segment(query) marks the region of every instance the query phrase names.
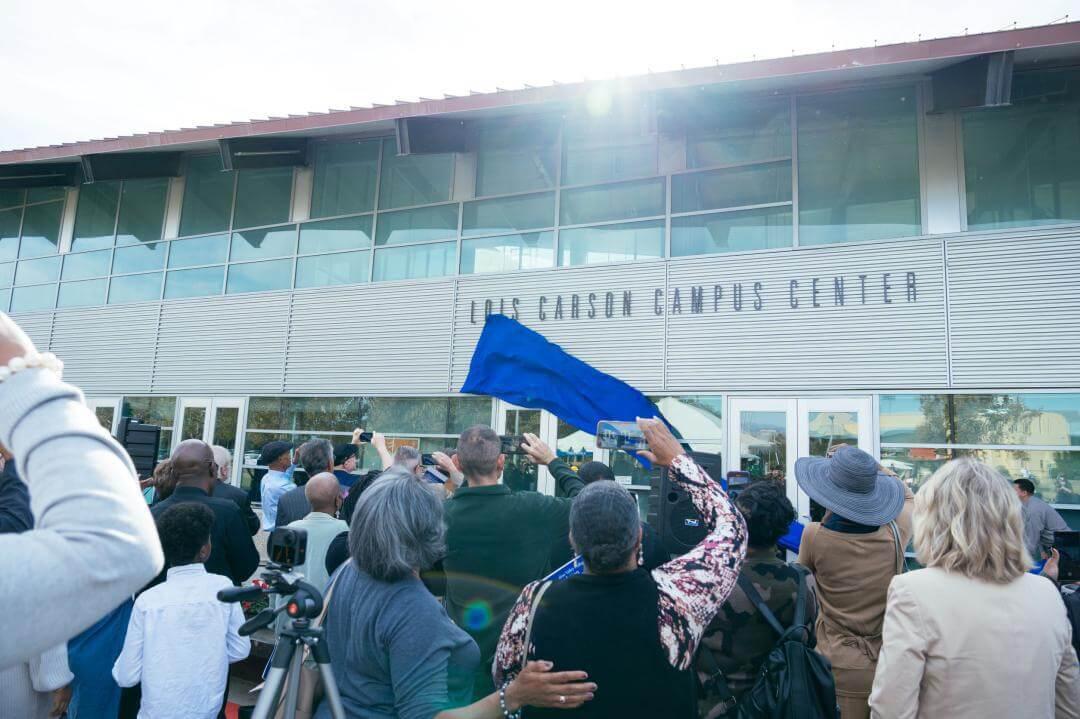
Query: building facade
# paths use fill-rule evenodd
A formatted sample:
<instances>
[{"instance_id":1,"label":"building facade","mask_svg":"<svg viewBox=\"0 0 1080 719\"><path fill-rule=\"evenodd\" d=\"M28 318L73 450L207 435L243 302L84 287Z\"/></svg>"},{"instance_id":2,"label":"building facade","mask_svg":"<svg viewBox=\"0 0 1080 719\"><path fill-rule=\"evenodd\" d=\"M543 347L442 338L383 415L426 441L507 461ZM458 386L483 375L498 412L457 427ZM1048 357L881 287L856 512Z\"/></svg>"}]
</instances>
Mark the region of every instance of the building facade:
<instances>
[{"instance_id":1,"label":"building facade","mask_svg":"<svg viewBox=\"0 0 1080 719\"><path fill-rule=\"evenodd\" d=\"M458 432L479 421L509 433L536 432L575 460L593 457L592 437L544 412L458 394L486 314L511 315L596 367L649 393L695 449L722 454L724 468L785 476L803 514L809 506L790 478L793 459L844 441L866 448L916 487L949 457L974 454L1014 478L1030 476L1048 501L1080 510L1080 23L684 71L621 81L535 88L0 153L0 301L40 346L61 356L107 427L126 414L163 425L162 455L183 438L200 437L235 450L237 483L247 484L260 446L271 439L347 438L355 425L375 429L429 451L451 445ZM950 107L944 75L960 64L1004 57L1011 86L1006 105ZM646 502L648 477L627 458L598 453ZM554 492L551 479L514 459L507 482ZM152 177L167 154L177 169Z\"/></svg>"}]
</instances>

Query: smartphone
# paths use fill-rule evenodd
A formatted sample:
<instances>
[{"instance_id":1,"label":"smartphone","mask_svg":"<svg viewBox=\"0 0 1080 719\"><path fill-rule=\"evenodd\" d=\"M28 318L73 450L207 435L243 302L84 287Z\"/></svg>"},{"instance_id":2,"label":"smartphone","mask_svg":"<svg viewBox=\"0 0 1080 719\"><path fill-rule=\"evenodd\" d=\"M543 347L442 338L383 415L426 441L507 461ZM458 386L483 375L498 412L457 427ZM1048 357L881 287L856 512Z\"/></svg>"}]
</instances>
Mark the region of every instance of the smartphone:
<instances>
[{"instance_id":1,"label":"smartphone","mask_svg":"<svg viewBox=\"0 0 1080 719\"><path fill-rule=\"evenodd\" d=\"M525 453L521 446L525 440L524 435L500 435L501 447L500 453L510 455L521 455Z\"/></svg>"},{"instance_id":2,"label":"smartphone","mask_svg":"<svg viewBox=\"0 0 1080 719\"><path fill-rule=\"evenodd\" d=\"M1053 548L1057 549L1060 555L1059 568L1059 583L1071 583L1080 581L1080 531L1058 531L1054 533Z\"/></svg>"},{"instance_id":3,"label":"smartphone","mask_svg":"<svg viewBox=\"0 0 1080 719\"><path fill-rule=\"evenodd\" d=\"M449 478L435 466L426 466L423 477L425 481L435 484L445 484Z\"/></svg>"},{"instance_id":4,"label":"smartphone","mask_svg":"<svg viewBox=\"0 0 1080 719\"><path fill-rule=\"evenodd\" d=\"M597 424L596 437L596 447L603 449L616 449L629 452L646 450L648 446L643 433L635 422L629 422L609 420L602 420Z\"/></svg>"},{"instance_id":5,"label":"smartphone","mask_svg":"<svg viewBox=\"0 0 1080 719\"><path fill-rule=\"evenodd\" d=\"M421 456L421 464L426 467L430 467L437 466L437 463L434 458L432 453L423 453Z\"/></svg>"},{"instance_id":6,"label":"smartphone","mask_svg":"<svg viewBox=\"0 0 1080 719\"><path fill-rule=\"evenodd\" d=\"M366 431L359 434L359 441L363 443L370 443L373 437L373 432Z\"/></svg>"}]
</instances>

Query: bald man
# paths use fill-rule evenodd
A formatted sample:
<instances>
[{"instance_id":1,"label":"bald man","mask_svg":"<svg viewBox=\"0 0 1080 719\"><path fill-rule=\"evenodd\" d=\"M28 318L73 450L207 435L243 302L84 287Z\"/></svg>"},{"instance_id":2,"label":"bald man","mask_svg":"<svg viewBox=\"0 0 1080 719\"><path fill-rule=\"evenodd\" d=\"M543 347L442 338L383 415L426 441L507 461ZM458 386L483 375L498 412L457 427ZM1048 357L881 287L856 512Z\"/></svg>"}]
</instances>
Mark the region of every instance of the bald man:
<instances>
[{"instance_id":1,"label":"bald man","mask_svg":"<svg viewBox=\"0 0 1080 719\"><path fill-rule=\"evenodd\" d=\"M235 585L239 585L254 573L259 563L259 555L239 508L230 499L211 497L219 471L211 447L202 441L192 439L181 442L170 456L172 471L176 479L176 487L171 496L150 508L155 520L170 507L185 502L196 502L204 504L212 510L215 517L211 533L211 554L205 565L206 571L228 577Z\"/></svg>"},{"instance_id":2,"label":"bald man","mask_svg":"<svg viewBox=\"0 0 1080 719\"><path fill-rule=\"evenodd\" d=\"M311 506L311 512L302 519L294 521L286 526L290 529L301 529L307 531L307 550L304 564L297 567L297 571L303 573L307 581L322 591L328 582L328 576L325 566L325 557L331 541L340 533L349 529L347 523L335 517L343 501L340 492L340 484L334 473L324 472L313 476L304 487L306 497Z\"/></svg>"}]
</instances>

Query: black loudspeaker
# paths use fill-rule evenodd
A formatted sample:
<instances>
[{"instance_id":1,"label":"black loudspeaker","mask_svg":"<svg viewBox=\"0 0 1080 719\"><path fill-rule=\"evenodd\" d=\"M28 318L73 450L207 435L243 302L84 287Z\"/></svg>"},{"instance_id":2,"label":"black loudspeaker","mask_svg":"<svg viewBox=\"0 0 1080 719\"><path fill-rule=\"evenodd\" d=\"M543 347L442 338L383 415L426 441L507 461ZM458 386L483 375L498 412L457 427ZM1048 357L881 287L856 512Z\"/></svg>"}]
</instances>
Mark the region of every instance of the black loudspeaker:
<instances>
[{"instance_id":1,"label":"black loudspeaker","mask_svg":"<svg viewBox=\"0 0 1080 719\"><path fill-rule=\"evenodd\" d=\"M654 479L650 490L649 515L649 522L660 534L665 550L673 555L682 555L702 541L707 534L700 515L694 506L689 495L669 478L668 471L665 469L661 471L659 479ZM722 476L721 457L716 454L696 452L690 452L690 456L699 464L714 481L720 482Z\"/></svg>"},{"instance_id":2,"label":"black loudspeaker","mask_svg":"<svg viewBox=\"0 0 1080 719\"><path fill-rule=\"evenodd\" d=\"M135 466L137 474L140 479L146 479L152 475L157 463L157 456L161 427L156 425L145 424L129 417L122 417L117 430L117 439L127 452Z\"/></svg>"}]
</instances>

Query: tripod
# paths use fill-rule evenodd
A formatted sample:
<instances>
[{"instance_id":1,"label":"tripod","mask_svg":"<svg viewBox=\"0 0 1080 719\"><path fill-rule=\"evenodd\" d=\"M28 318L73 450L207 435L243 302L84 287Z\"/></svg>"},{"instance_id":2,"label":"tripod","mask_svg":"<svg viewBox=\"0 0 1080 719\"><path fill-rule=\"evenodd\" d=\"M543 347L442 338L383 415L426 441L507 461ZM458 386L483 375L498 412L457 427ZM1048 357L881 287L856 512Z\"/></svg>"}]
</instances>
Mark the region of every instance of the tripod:
<instances>
[{"instance_id":1,"label":"tripod","mask_svg":"<svg viewBox=\"0 0 1080 719\"><path fill-rule=\"evenodd\" d=\"M301 580L300 575L290 573L288 565L271 565L262 577L270 586L265 589L254 586L224 589L217 594L220 601L229 602L248 600L263 594L275 594L287 597L286 604L276 609L265 609L240 627L239 634L247 636L273 623L280 613L284 612L293 620L281 633L275 645L270 668L252 715L252 719L274 719L284 690L283 719L296 719L306 647L316 663L333 719L345 719L345 712L331 667L330 655L324 641L324 632L321 626L312 626L311 621L323 612L323 597L315 587Z\"/></svg>"}]
</instances>

